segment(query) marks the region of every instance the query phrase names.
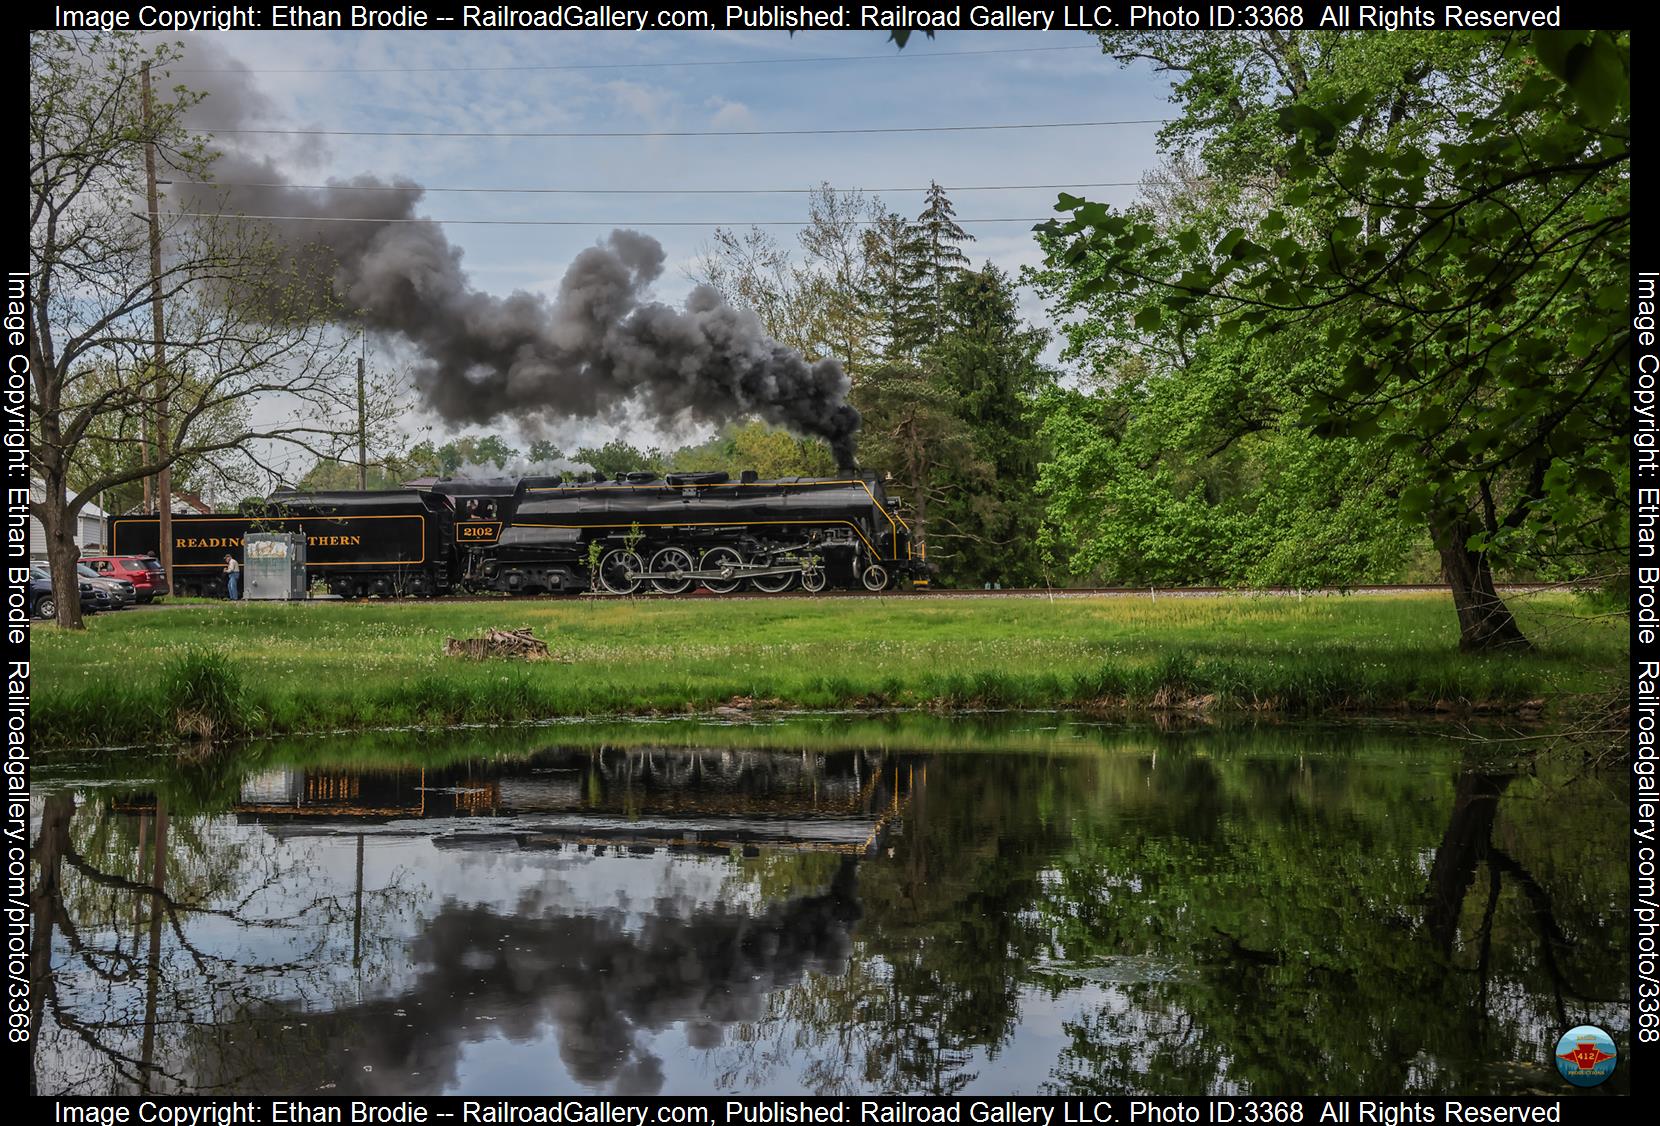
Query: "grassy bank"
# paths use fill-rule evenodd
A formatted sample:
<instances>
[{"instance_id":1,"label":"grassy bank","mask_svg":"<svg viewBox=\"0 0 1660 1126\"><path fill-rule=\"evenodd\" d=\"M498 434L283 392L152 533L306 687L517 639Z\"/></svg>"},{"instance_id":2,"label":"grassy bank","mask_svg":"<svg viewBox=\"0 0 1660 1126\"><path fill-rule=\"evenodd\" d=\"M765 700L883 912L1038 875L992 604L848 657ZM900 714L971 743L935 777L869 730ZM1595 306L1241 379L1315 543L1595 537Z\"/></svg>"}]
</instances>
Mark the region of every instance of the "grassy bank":
<instances>
[{"instance_id":1,"label":"grassy bank","mask_svg":"<svg viewBox=\"0 0 1660 1126\"><path fill-rule=\"evenodd\" d=\"M183 727L218 736L410 725L445 726L567 716L705 710L739 697L797 708L895 707L1263 710L1290 713L1516 707L1596 691L1622 675L1626 659L1624 619L1582 619L1569 596L1517 599L1518 615L1539 647L1527 656L1473 658L1460 655L1448 596L1278 598L1228 597L1141 599L620 601L358 604L227 604L98 616L83 635L35 627L32 725L37 741L48 746L171 741ZM559 662L462 661L440 655L443 638L525 625L550 642Z\"/></svg>"}]
</instances>

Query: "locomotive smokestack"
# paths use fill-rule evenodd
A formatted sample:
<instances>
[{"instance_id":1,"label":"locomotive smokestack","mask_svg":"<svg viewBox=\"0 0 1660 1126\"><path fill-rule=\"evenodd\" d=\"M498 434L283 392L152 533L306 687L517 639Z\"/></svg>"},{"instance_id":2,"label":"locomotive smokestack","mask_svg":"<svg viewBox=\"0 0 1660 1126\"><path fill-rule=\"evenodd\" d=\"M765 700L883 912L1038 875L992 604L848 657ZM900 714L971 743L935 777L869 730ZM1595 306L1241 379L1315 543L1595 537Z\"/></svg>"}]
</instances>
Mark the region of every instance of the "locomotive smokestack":
<instances>
[{"instance_id":1,"label":"locomotive smokestack","mask_svg":"<svg viewBox=\"0 0 1660 1126\"><path fill-rule=\"evenodd\" d=\"M666 255L657 240L634 230L617 230L575 257L552 300L522 290L502 298L475 290L461 266L462 251L449 243L439 225L415 215L424 190L412 181L385 182L365 175L346 182L360 190L298 189L271 156L244 152L221 143L213 174L224 187L179 185L182 208L274 216L315 216L319 222L277 221L269 224L301 283L326 292L340 305L342 318L409 341L421 356L415 382L429 408L457 423L487 423L505 416L542 420L610 416L629 403L668 423L691 419L713 424L749 415L828 442L840 467L852 468L859 413L848 403L849 379L835 359L811 361L768 336L755 314L729 305L711 287L697 286L679 309L649 300L648 290L662 275ZM249 74L208 41L191 42L189 67L209 69L212 88L199 113L224 129L234 128L266 101L253 87Z\"/></svg>"}]
</instances>

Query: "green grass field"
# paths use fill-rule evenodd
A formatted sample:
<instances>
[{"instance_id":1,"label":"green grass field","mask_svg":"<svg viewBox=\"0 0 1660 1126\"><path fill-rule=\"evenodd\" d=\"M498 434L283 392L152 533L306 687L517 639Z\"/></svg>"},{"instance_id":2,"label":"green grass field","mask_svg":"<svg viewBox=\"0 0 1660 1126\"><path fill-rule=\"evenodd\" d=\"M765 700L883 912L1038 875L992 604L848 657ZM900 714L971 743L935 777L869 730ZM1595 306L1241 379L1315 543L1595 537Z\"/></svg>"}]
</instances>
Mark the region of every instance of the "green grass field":
<instances>
[{"instance_id":1,"label":"green grass field","mask_svg":"<svg viewBox=\"0 0 1660 1126\"><path fill-rule=\"evenodd\" d=\"M165 742L177 739L181 720L219 736L420 725L484 724L562 716L663 713L710 709L738 697L794 708L901 707L1261 710L1289 713L1515 706L1541 697L1551 705L1616 684L1627 662L1625 618L1584 616L1572 596L1534 596L1512 600L1537 651L1519 656L1473 657L1458 654L1455 617L1446 595L1296 598L1237 596L1147 599L624 600L279 604L246 602L100 615L83 635L37 624L32 635L34 736L46 747ZM559 662L467 661L441 655L443 639L526 625L549 643Z\"/></svg>"}]
</instances>

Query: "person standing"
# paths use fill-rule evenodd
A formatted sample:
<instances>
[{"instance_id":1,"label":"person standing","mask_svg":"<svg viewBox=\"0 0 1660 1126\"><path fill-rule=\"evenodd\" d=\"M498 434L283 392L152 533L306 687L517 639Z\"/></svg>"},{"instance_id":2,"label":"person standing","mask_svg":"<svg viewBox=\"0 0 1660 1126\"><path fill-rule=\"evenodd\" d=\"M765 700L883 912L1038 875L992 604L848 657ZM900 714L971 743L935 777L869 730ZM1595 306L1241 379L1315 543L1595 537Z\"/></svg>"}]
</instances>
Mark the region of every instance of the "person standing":
<instances>
[{"instance_id":1,"label":"person standing","mask_svg":"<svg viewBox=\"0 0 1660 1126\"><path fill-rule=\"evenodd\" d=\"M240 596L240 567L233 555L227 553L224 557L225 563L224 571L227 596L230 600L238 600Z\"/></svg>"}]
</instances>

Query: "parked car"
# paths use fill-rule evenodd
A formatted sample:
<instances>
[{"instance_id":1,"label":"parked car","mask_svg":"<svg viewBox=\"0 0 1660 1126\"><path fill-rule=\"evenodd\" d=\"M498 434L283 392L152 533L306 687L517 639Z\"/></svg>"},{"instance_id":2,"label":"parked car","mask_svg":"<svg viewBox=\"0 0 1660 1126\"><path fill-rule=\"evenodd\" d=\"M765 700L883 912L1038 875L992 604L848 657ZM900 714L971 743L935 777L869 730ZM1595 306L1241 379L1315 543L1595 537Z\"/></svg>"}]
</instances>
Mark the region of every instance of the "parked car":
<instances>
[{"instance_id":1,"label":"parked car","mask_svg":"<svg viewBox=\"0 0 1660 1126\"><path fill-rule=\"evenodd\" d=\"M170 593L168 578L159 561L150 556L121 555L117 556L84 556L80 561L104 577L129 581L133 585L137 601L145 604Z\"/></svg>"},{"instance_id":2,"label":"parked car","mask_svg":"<svg viewBox=\"0 0 1660 1126\"><path fill-rule=\"evenodd\" d=\"M28 591L28 612L31 617L56 617L56 608L53 587L49 574L40 568L31 568Z\"/></svg>"},{"instance_id":3,"label":"parked car","mask_svg":"<svg viewBox=\"0 0 1660 1126\"><path fill-rule=\"evenodd\" d=\"M42 564L31 568L29 590L30 612L41 618L54 618L56 614L56 598L49 570ZM111 600L107 592L94 586L92 580L80 579L79 584L79 598L83 613L92 613L111 608Z\"/></svg>"},{"instance_id":4,"label":"parked car","mask_svg":"<svg viewBox=\"0 0 1660 1126\"><path fill-rule=\"evenodd\" d=\"M111 609L123 609L137 601L135 586L128 580L103 576L84 563L77 564L77 571L81 579L91 582L95 589L102 589L107 593Z\"/></svg>"}]
</instances>

